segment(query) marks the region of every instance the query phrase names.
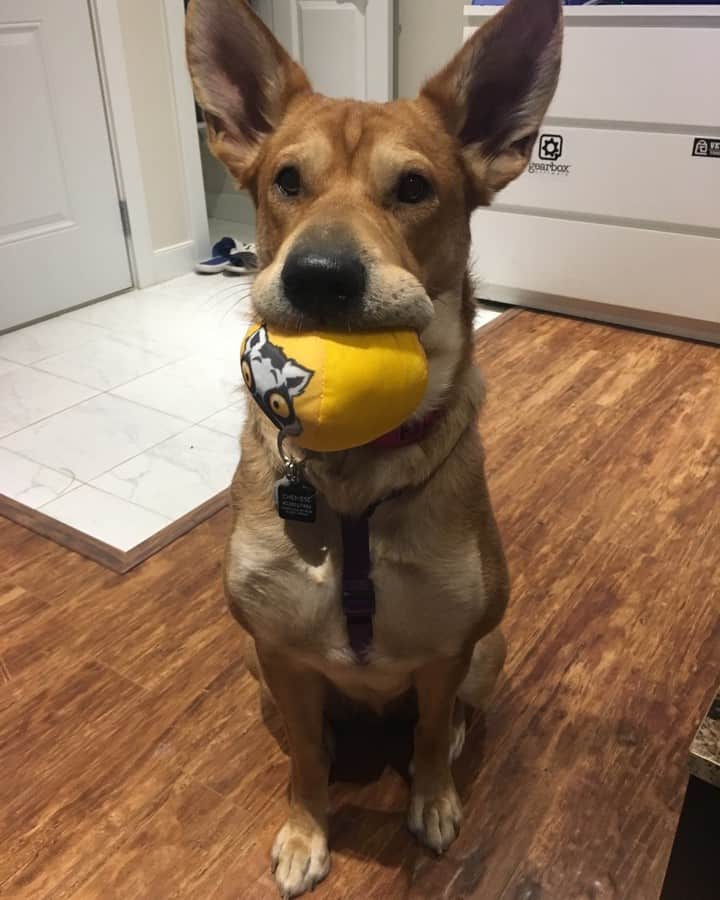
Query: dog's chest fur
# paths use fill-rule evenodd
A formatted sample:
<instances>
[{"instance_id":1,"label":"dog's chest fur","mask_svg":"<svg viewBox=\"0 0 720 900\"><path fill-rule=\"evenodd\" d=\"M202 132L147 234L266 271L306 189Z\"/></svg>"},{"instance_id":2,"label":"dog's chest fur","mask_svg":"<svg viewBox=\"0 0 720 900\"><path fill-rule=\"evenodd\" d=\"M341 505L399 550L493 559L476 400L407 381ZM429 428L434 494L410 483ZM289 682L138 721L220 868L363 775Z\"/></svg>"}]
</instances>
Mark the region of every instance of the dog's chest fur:
<instances>
[{"instance_id":1,"label":"dog's chest fur","mask_svg":"<svg viewBox=\"0 0 720 900\"><path fill-rule=\"evenodd\" d=\"M432 509L432 499L421 494L411 501L398 500L382 505L370 521L370 542L376 598L371 666L359 667L349 647L341 599L342 555L339 518L321 501L317 525L286 525L267 509L254 522L243 516L242 526L233 529L226 562L226 585L237 616L256 638L285 648L296 660L322 671L345 693L368 702L387 700L408 688L410 673L429 660L459 654L487 612L486 588L476 529L467 526L461 511L453 522Z\"/></svg>"}]
</instances>

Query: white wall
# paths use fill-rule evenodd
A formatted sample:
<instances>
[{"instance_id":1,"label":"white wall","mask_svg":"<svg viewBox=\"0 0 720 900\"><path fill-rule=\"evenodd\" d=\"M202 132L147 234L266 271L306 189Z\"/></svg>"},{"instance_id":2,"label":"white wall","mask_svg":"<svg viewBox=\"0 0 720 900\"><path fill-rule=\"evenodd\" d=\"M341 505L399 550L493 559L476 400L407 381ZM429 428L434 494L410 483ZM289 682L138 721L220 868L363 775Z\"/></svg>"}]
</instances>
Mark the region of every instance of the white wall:
<instances>
[{"instance_id":1,"label":"white wall","mask_svg":"<svg viewBox=\"0 0 720 900\"><path fill-rule=\"evenodd\" d=\"M414 97L425 79L443 66L461 46L464 21L463 16L463 0L398 0L398 17L399 31L397 43L397 91L399 97Z\"/></svg>"},{"instance_id":2,"label":"white wall","mask_svg":"<svg viewBox=\"0 0 720 900\"><path fill-rule=\"evenodd\" d=\"M163 0L118 0L123 45L125 50L132 108L139 148L141 172L145 192L153 250L157 251L189 241L191 237L183 174L183 167L178 130Z\"/></svg>"},{"instance_id":3,"label":"white wall","mask_svg":"<svg viewBox=\"0 0 720 900\"><path fill-rule=\"evenodd\" d=\"M255 214L253 204L249 194L245 191L239 191L235 186L231 177L224 166L209 152L205 138L203 133L201 141L201 157L208 218L235 221L250 229L254 229L255 221Z\"/></svg>"}]
</instances>

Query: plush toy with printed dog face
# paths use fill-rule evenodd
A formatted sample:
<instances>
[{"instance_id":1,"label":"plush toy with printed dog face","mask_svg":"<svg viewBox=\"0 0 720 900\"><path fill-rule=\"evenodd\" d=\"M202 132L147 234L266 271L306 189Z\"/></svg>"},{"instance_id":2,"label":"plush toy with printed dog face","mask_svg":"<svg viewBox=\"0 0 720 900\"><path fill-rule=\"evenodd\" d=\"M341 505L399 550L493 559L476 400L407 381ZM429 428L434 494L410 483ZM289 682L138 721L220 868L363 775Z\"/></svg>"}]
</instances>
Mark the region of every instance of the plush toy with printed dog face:
<instances>
[{"instance_id":1,"label":"plush toy with printed dog face","mask_svg":"<svg viewBox=\"0 0 720 900\"><path fill-rule=\"evenodd\" d=\"M241 351L241 364L244 381L259 407L276 427L295 437L298 445L306 449L325 452L345 450L369 443L411 419L421 403L426 389L428 373L426 358L416 334L411 331L348 332L287 332L264 325L250 327Z\"/></svg>"},{"instance_id":2,"label":"plush toy with printed dog face","mask_svg":"<svg viewBox=\"0 0 720 900\"><path fill-rule=\"evenodd\" d=\"M245 344L241 358L241 365L244 380L253 397L262 410L279 429L286 429L293 434L299 431L301 427L294 410L294 398L302 394L315 373L286 356L282 348L269 340L266 327L262 326L250 335Z\"/></svg>"}]
</instances>

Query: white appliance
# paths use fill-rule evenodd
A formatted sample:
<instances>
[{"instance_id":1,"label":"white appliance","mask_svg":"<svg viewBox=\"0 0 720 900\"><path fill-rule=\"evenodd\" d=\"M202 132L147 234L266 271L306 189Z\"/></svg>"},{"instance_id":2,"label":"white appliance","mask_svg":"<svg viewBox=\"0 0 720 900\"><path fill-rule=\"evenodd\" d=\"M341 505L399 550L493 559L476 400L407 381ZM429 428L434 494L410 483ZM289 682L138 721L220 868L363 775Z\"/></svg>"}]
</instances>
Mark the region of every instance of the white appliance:
<instances>
[{"instance_id":1,"label":"white appliance","mask_svg":"<svg viewBox=\"0 0 720 900\"><path fill-rule=\"evenodd\" d=\"M499 195L492 209L477 212L472 222L474 270L478 296L707 339L720 340L720 6L565 6L565 43L561 80L526 174ZM466 6L465 38L499 9L495 6Z\"/></svg>"}]
</instances>

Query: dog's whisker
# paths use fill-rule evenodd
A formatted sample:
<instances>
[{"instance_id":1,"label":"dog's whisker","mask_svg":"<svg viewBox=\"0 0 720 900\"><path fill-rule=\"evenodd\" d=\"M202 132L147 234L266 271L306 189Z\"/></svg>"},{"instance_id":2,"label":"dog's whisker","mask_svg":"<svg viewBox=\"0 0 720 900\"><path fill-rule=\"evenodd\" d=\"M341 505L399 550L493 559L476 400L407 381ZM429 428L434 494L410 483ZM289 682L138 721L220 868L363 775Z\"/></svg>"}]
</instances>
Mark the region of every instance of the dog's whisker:
<instances>
[{"instance_id":1,"label":"dog's whisker","mask_svg":"<svg viewBox=\"0 0 720 900\"><path fill-rule=\"evenodd\" d=\"M217 305L227 300L235 298L242 299L247 296L249 296L249 291L243 293L238 295L235 288L230 289L222 289L207 298L206 302L208 306Z\"/></svg>"}]
</instances>

